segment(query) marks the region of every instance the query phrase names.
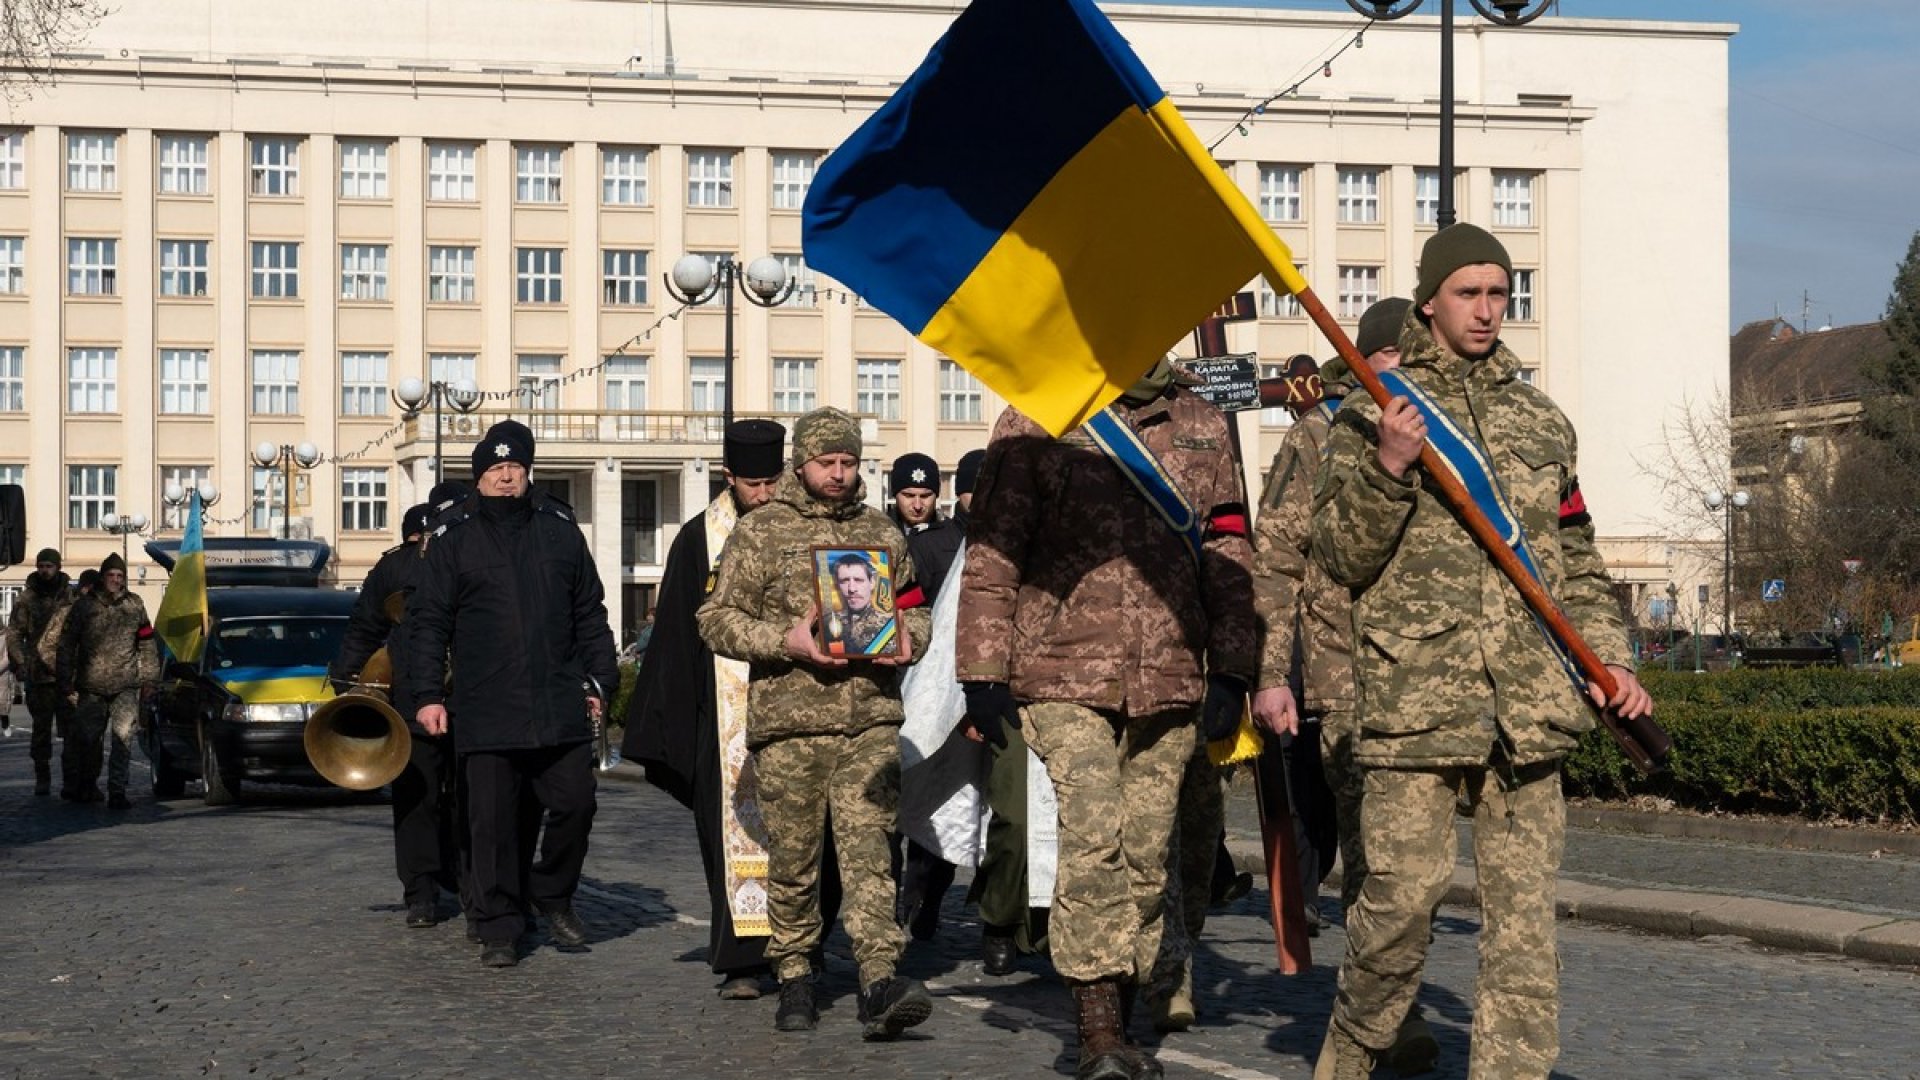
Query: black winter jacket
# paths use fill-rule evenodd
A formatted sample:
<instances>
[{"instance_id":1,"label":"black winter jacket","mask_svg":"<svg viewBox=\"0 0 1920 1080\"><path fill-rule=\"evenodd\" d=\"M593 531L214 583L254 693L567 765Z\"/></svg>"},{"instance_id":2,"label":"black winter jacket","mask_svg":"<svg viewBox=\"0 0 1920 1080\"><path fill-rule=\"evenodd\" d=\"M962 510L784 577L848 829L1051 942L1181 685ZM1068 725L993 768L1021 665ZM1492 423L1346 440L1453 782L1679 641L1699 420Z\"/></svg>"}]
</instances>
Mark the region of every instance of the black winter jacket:
<instances>
[{"instance_id":1,"label":"black winter jacket","mask_svg":"<svg viewBox=\"0 0 1920 1080\"><path fill-rule=\"evenodd\" d=\"M616 652L598 572L569 506L551 496L539 494L517 498L471 496L439 518L425 541L427 554L404 624L409 649L417 658L405 675L416 707L445 703L458 753L572 745L591 739L584 686L591 675L610 696L619 686ZM435 658L446 657L452 671L451 692L443 691L443 667Z\"/></svg>"},{"instance_id":2,"label":"black winter jacket","mask_svg":"<svg viewBox=\"0 0 1920 1080\"><path fill-rule=\"evenodd\" d=\"M344 692L374 652L385 645L394 670L394 684L389 693L391 702L415 734L423 732L414 718L418 705L407 675L413 662L408 636L401 631L405 623L395 624L386 613L386 600L397 591L410 599L425 565L421 545L407 542L384 553L363 581L339 654L328 672L338 692Z\"/></svg>"}]
</instances>

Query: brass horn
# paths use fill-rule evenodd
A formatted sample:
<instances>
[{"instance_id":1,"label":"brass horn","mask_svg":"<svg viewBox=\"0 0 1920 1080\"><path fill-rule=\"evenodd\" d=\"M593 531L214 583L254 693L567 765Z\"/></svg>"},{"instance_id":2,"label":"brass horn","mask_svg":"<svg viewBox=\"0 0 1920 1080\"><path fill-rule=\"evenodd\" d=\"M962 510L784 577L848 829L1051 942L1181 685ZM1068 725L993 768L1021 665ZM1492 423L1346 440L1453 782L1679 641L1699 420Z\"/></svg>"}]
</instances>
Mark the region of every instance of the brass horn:
<instances>
[{"instance_id":1,"label":"brass horn","mask_svg":"<svg viewBox=\"0 0 1920 1080\"><path fill-rule=\"evenodd\" d=\"M389 651L384 645L370 656L348 691L314 708L303 730L303 744L309 761L321 776L335 785L352 790L373 790L392 782L408 766L412 738L404 720L388 700L394 672ZM397 624L406 599L403 591L388 595L384 606L389 618Z\"/></svg>"}]
</instances>

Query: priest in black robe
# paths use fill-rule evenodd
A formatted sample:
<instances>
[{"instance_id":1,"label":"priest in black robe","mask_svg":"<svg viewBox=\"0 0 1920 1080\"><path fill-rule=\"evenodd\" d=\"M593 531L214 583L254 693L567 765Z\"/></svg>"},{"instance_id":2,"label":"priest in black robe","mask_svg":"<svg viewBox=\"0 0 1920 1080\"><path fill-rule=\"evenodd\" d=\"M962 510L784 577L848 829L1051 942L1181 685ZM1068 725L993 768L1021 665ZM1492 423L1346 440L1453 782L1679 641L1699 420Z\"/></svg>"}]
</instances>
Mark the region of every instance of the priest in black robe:
<instances>
[{"instance_id":1,"label":"priest in black robe","mask_svg":"<svg viewBox=\"0 0 1920 1080\"><path fill-rule=\"evenodd\" d=\"M622 755L642 766L649 781L692 810L711 902L709 965L721 980L719 992L724 999L756 999L771 970L765 959L764 905L756 926L735 925L739 883L728 869L728 836L758 830L757 807L740 797L741 766L722 750L720 697L725 674L716 670L716 658L700 639L694 616L712 586L724 542L739 518L769 501L786 466L783 426L770 420L740 420L728 427L724 439L724 489L704 511L683 524L670 548L656 605L653 630L628 706ZM829 842L821 878L823 915L830 926L838 908L838 876ZM730 792L736 795L733 806L722 806Z\"/></svg>"}]
</instances>

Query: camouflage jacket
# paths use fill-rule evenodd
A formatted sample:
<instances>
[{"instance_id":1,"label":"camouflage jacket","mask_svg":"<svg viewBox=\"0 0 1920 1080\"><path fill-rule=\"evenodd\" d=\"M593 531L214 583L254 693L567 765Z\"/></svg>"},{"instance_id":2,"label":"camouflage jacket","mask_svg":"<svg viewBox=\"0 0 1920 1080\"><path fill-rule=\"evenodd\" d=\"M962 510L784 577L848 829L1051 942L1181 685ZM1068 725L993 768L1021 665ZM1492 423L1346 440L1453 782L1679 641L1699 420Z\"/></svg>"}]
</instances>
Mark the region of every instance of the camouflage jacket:
<instances>
[{"instance_id":1,"label":"camouflage jacket","mask_svg":"<svg viewBox=\"0 0 1920 1080\"><path fill-rule=\"evenodd\" d=\"M1360 731L1355 759L1367 765L1423 766L1484 763L1497 739L1505 739L1516 765L1563 757L1595 722L1584 695L1565 672L1518 593L1426 483L1418 465L1398 480L1381 467L1376 453L1378 408L1366 394L1349 394L1334 418L1316 491L1311 550L1333 580L1352 589ZM1518 378L1518 359L1502 344L1486 359L1470 364L1437 344L1426 327L1411 319L1401 338L1402 372L1420 383L1458 423L1478 437L1535 556L1547 588L1578 632L1605 663L1627 664L1630 656L1620 616L1577 484L1575 430L1547 396Z\"/></svg>"},{"instance_id":2,"label":"camouflage jacket","mask_svg":"<svg viewBox=\"0 0 1920 1080\"><path fill-rule=\"evenodd\" d=\"M1251 556L1238 468L1231 453L1226 418L1215 407L1181 387L1143 406L1118 406L1208 526L1199 565L1185 541L1081 429L1055 439L1013 408L1001 414L981 466L972 503L956 640L956 673L960 681L1006 681L1020 700L1063 702L1142 715L1201 702L1209 670L1251 679L1256 669L1256 631L1250 585Z\"/></svg>"},{"instance_id":3,"label":"camouflage jacket","mask_svg":"<svg viewBox=\"0 0 1920 1080\"><path fill-rule=\"evenodd\" d=\"M1289 685L1295 656L1301 661L1300 706L1304 713L1348 712L1353 706L1351 596L1346 588L1331 581L1324 568L1309 557L1315 476L1323 461L1331 414L1327 405L1318 405L1300 417L1288 431L1268 473L1254 536L1254 598L1261 631L1260 671L1254 685L1258 689ZM1327 393L1335 399L1354 391L1345 362L1335 359L1320 373Z\"/></svg>"},{"instance_id":4,"label":"camouflage jacket","mask_svg":"<svg viewBox=\"0 0 1920 1080\"><path fill-rule=\"evenodd\" d=\"M845 503L826 503L809 494L791 470L780 478L773 501L741 518L717 560L717 582L695 617L702 638L715 654L749 662L748 743L753 749L792 735L857 734L877 726L901 724L903 717L898 684L900 668L852 659L845 668L819 669L790 660L784 642L790 629L816 602L812 548L822 546L884 550L889 553L896 593L904 604L913 593L914 569L904 536L884 513L864 504L864 482ZM900 625L916 657L931 633L928 607L896 607Z\"/></svg>"},{"instance_id":5,"label":"camouflage jacket","mask_svg":"<svg viewBox=\"0 0 1920 1080\"><path fill-rule=\"evenodd\" d=\"M55 683L57 673L41 657L41 638L48 630L57 612L70 606L75 601L67 575L62 571L56 575L49 588L42 590L36 575L30 574L26 585L17 596L8 621L6 644L10 668L17 678L30 685Z\"/></svg>"},{"instance_id":6,"label":"camouflage jacket","mask_svg":"<svg viewBox=\"0 0 1920 1080\"><path fill-rule=\"evenodd\" d=\"M153 685L158 679L159 669L157 646L142 598L128 590L111 597L102 588L76 601L66 621L59 657L58 680L62 691L109 696L131 688Z\"/></svg>"}]
</instances>

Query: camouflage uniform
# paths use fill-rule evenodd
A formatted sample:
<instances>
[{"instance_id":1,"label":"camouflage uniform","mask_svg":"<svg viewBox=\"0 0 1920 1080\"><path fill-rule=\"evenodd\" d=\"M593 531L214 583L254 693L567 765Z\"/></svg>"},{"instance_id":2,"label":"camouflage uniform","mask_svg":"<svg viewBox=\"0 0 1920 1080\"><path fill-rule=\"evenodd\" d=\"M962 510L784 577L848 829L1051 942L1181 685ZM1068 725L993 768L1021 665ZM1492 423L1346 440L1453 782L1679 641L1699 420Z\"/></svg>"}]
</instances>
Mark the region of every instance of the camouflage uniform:
<instances>
[{"instance_id":1,"label":"camouflage uniform","mask_svg":"<svg viewBox=\"0 0 1920 1080\"><path fill-rule=\"evenodd\" d=\"M754 762L769 839L768 900L772 931L766 954L781 982L805 977L810 969L808 955L825 934L819 912L818 869L830 809L843 884L847 930L853 939L863 988L890 976L904 945L904 934L894 920L888 835L894 826L899 784L898 730L903 718L896 668L859 660L828 671L794 663L784 650L787 632L815 603L812 549L816 545L888 551L902 605L895 612L911 645L926 641L931 627L926 608L909 606L913 568L903 535L884 514L863 504L863 484L843 503L816 500L791 470L781 477L773 501L741 519L721 555L715 588L696 614L701 636L715 653L750 663L747 738Z\"/></svg>"},{"instance_id":2,"label":"camouflage uniform","mask_svg":"<svg viewBox=\"0 0 1920 1080\"><path fill-rule=\"evenodd\" d=\"M1332 1022L1338 1032L1376 1052L1388 1046L1413 1000L1428 946L1428 916L1452 875L1455 799L1472 806L1483 925L1469 1076L1476 1078L1545 1077L1558 1054L1558 999L1554 885L1565 831L1558 763L1594 721L1584 697L1562 668L1516 591L1424 483L1419 469L1395 479L1380 465L1375 448L1378 407L1363 395L1350 395L1334 419L1316 492L1311 550L1335 582L1353 589L1359 724L1354 758L1366 769L1361 823L1370 872L1348 920L1348 948ZM1581 634L1607 664L1630 660L1622 624L1577 486L1575 438L1570 422L1547 397L1518 378L1518 361L1504 345L1472 364L1440 346L1425 325L1410 318L1401 336L1402 369L1479 437L1551 591Z\"/></svg>"},{"instance_id":3,"label":"camouflage uniform","mask_svg":"<svg viewBox=\"0 0 1920 1080\"><path fill-rule=\"evenodd\" d=\"M1194 724L1210 672L1251 678L1256 661L1242 495L1223 414L1178 386L1141 405L1124 398L1116 405L1208 525L1200 565L1188 546L1082 430L1056 439L1012 408L998 420L974 492L956 644L956 673L962 682L1006 683L1021 703L1021 729L1055 784L1059 818L1059 863L1050 935L1054 965L1070 983L1147 978L1159 951L1166 900L1167 856L1181 776L1195 748Z\"/></svg>"},{"instance_id":4,"label":"camouflage uniform","mask_svg":"<svg viewBox=\"0 0 1920 1080\"><path fill-rule=\"evenodd\" d=\"M64 744L69 735L73 711L59 691L54 667L42 659L40 645L56 614L69 609L74 601L67 574L60 572L51 579L41 579L37 572L28 575L27 583L15 600L6 631L8 657L10 669L26 688L26 700L32 720L30 752L35 771L37 790L49 782L53 738L62 739L63 793L70 794L76 790L74 779L78 764L78 753L67 754ZM12 707L10 701L0 704L0 709Z\"/></svg>"},{"instance_id":5,"label":"camouflage uniform","mask_svg":"<svg viewBox=\"0 0 1920 1080\"><path fill-rule=\"evenodd\" d=\"M871 603L868 607L846 619L846 629L843 639L850 654L863 652L887 627L893 617Z\"/></svg>"},{"instance_id":6,"label":"camouflage uniform","mask_svg":"<svg viewBox=\"0 0 1920 1080\"><path fill-rule=\"evenodd\" d=\"M1206 739L1194 728L1195 746L1182 767L1175 821L1168 846L1166 862L1166 899L1173 917L1165 921L1160 950L1144 993L1158 1007L1178 995L1192 996L1191 959L1194 946L1204 929L1211 896L1219 836L1224 824L1223 770L1209 760Z\"/></svg>"},{"instance_id":7,"label":"camouflage uniform","mask_svg":"<svg viewBox=\"0 0 1920 1080\"><path fill-rule=\"evenodd\" d=\"M1302 415L1288 431L1270 466L1254 533L1254 599L1262 631L1261 664L1256 689L1288 686L1296 654L1300 658L1301 700L1297 703L1301 718L1318 717L1322 765L1333 794L1342 869L1342 908L1350 908L1358 896L1367 868L1360 827L1361 775L1352 758L1355 732L1351 607L1348 589L1331 581L1324 568L1309 559L1314 480L1324 456L1332 411L1320 405ZM1320 374L1329 398L1341 398L1355 391L1345 361L1335 359Z\"/></svg>"},{"instance_id":8,"label":"camouflage uniform","mask_svg":"<svg viewBox=\"0 0 1920 1080\"><path fill-rule=\"evenodd\" d=\"M84 789L92 787L99 772L103 737L111 735L111 748L107 763L108 796L124 798L128 787L133 736L139 725L141 693L158 681L159 661L152 628L142 599L131 591L109 594L103 585L76 602L67 619L58 662L58 677L63 693L78 693L72 733L83 746L76 780Z\"/></svg>"}]
</instances>

